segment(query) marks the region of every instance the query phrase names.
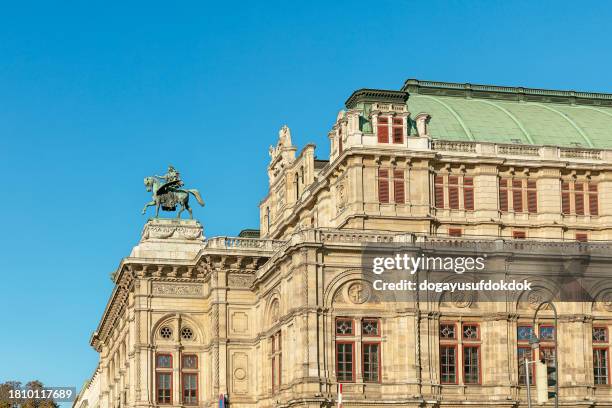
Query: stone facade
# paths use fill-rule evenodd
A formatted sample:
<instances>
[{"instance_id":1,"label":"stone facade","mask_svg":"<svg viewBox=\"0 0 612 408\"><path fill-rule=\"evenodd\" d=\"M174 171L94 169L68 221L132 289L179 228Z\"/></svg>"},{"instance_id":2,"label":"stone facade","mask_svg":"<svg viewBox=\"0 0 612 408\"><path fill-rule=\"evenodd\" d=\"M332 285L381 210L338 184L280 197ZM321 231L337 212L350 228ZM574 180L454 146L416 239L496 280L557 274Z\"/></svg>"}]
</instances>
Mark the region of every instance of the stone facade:
<instances>
[{"instance_id":1,"label":"stone facade","mask_svg":"<svg viewBox=\"0 0 612 408\"><path fill-rule=\"evenodd\" d=\"M339 113L329 135L331 145L329 161L317 160L314 145L307 145L298 153L287 126L280 130L278 145L270 148L269 193L260 204L260 238L232 237L205 238L197 221L154 219L146 223L141 240L113 275L116 285L91 344L100 354L100 407L148 407L160 405L214 407L223 393L231 405L238 407L330 406L336 404L338 382L344 382L344 406L381 406L448 407L469 406L525 407L526 389L519 379L519 354L526 346L520 333L531 321L535 306L553 289L542 286L537 291L500 302L480 302L464 297L426 293L413 302L390 302L379 299L363 266L362 249L396 243L411 251L438 243L452 246L456 252L472 253L475 244L501 267L536 274L557 274L572 260L589 258L584 274L606 278L612 257L612 150L576 147L439 139L428 128L437 118L427 112L411 114L409 94L398 91L356 92L347 102L347 110ZM612 406L612 388L594 375L594 353L612 348L608 334L612 323L612 283L604 281L592 302L557 302L560 400L567 407ZM449 377L440 355L454 349L454 377ZM552 311L544 310L535 330L544 336ZM476 367L463 367L469 353L475 353ZM593 331L606 334L593 341ZM339 367L341 357L351 364Z\"/></svg>"}]
</instances>

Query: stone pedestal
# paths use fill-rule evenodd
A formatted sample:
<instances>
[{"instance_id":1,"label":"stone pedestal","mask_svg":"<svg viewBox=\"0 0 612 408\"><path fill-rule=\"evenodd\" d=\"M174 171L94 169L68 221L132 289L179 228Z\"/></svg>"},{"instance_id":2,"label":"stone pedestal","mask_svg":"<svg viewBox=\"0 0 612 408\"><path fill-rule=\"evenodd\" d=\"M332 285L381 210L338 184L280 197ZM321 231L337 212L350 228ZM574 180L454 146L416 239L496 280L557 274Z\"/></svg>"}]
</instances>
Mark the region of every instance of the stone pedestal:
<instances>
[{"instance_id":1,"label":"stone pedestal","mask_svg":"<svg viewBox=\"0 0 612 408\"><path fill-rule=\"evenodd\" d=\"M204 245L203 227L197 220L167 219L158 218L156 219L150 219L144 226L139 244L134 247L130 255L131 258L163 259L174 260L193 260Z\"/></svg>"}]
</instances>

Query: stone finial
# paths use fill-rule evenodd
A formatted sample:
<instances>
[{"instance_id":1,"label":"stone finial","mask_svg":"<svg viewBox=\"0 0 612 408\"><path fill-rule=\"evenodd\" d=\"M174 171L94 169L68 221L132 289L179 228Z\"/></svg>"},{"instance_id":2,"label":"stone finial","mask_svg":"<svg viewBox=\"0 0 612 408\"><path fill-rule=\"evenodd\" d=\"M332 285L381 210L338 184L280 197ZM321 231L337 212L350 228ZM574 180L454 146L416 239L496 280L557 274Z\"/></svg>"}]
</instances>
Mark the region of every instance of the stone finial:
<instances>
[{"instance_id":1,"label":"stone finial","mask_svg":"<svg viewBox=\"0 0 612 408\"><path fill-rule=\"evenodd\" d=\"M269 154L271 159L268 171L271 183L276 178L285 167L295 161L295 157L296 147L292 145L291 134L290 128L286 125L283 125L280 130L277 145L269 147Z\"/></svg>"}]
</instances>

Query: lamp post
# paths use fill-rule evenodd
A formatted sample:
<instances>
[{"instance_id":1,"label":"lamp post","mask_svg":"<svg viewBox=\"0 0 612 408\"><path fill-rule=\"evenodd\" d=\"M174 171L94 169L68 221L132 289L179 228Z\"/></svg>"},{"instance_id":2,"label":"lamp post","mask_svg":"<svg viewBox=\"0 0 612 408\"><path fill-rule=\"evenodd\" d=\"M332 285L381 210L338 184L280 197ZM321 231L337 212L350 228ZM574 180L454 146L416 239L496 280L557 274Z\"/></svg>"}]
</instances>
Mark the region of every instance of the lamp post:
<instances>
[{"instance_id":1,"label":"lamp post","mask_svg":"<svg viewBox=\"0 0 612 408\"><path fill-rule=\"evenodd\" d=\"M548 301L543 301L545 302L540 303L536 309L533 318L532 329L532 333L530 341L531 347L535 350L539 349L540 340L535 334L536 321L538 313L542 307L546 306L550 306L553 312L554 318L554 329L553 333L554 347L554 356L555 384L555 408L558 408L559 389L558 360L558 348L557 339L558 319L557 312L556 308L552 302Z\"/></svg>"}]
</instances>

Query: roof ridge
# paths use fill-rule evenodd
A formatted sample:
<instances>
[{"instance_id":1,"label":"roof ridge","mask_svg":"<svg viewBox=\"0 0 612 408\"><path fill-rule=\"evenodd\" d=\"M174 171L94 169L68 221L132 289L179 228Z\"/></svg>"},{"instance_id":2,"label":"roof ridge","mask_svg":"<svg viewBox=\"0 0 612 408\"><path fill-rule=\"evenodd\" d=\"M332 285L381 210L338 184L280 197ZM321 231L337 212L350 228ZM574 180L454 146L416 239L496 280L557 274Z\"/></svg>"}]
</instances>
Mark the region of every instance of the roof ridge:
<instances>
[{"instance_id":1,"label":"roof ridge","mask_svg":"<svg viewBox=\"0 0 612 408\"><path fill-rule=\"evenodd\" d=\"M445 90L464 91L466 96L471 96L472 91L480 92L504 94L527 95L539 97L546 97L567 98L571 103L579 102L580 99L585 100L601 100L612 101L612 93L607 93L589 92L569 90L552 90L537 88L503 86L480 84L429 81L414 79L407 79L401 89L403 91L414 91L418 92L422 88L441 91ZM462 96L460 95L447 95L450 96Z\"/></svg>"}]
</instances>

